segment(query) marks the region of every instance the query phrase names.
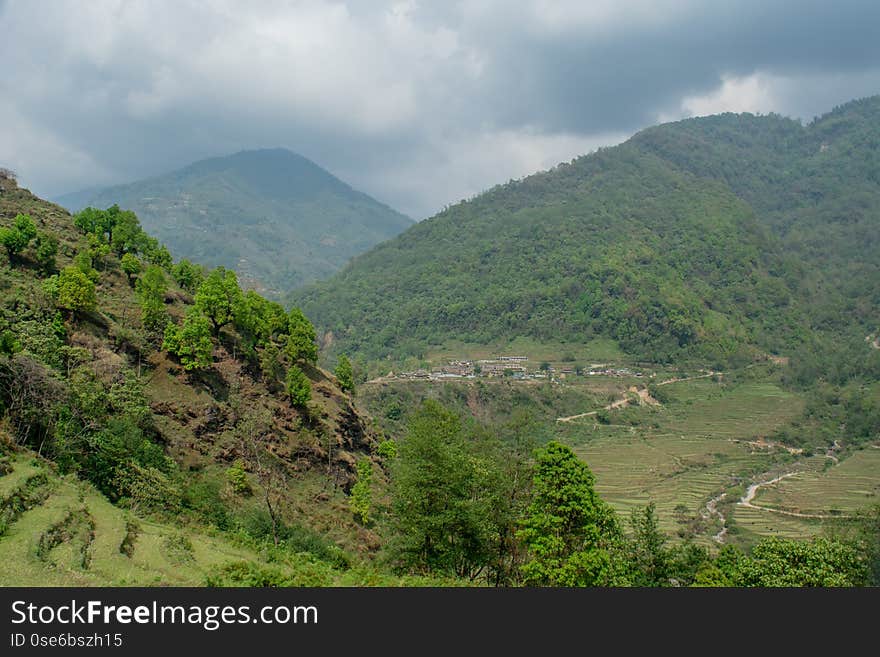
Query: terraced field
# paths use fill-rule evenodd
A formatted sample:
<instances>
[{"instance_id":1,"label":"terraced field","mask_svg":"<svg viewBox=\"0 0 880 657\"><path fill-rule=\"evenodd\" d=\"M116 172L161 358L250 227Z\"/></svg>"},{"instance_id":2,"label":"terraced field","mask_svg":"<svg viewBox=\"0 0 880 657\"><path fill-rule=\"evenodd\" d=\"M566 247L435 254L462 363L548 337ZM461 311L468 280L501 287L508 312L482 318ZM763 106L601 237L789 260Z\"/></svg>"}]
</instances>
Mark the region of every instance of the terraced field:
<instances>
[{"instance_id":1,"label":"terraced field","mask_svg":"<svg viewBox=\"0 0 880 657\"><path fill-rule=\"evenodd\" d=\"M867 506L880 504L880 449L870 446L843 459L837 464L823 456L803 460L797 473L774 484L760 489L752 502L758 508L734 507L732 517L739 531L744 535L777 535L791 538L819 533L840 518L848 516ZM813 519L805 516L820 516Z\"/></svg>"},{"instance_id":2,"label":"terraced field","mask_svg":"<svg viewBox=\"0 0 880 657\"><path fill-rule=\"evenodd\" d=\"M721 519L706 512L706 503L724 491L736 494L748 478L792 461L796 458L783 448L764 446L758 441L798 415L802 408L801 400L771 383L744 383L729 389L709 379L698 379L665 385L673 400L662 408L643 407L612 412L610 425L599 424L591 417L559 428L561 437L574 445L575 450L590 466L597 478L597 491L621 513L627 515L632 508L655 502L662 529L674 534L688 524L699 542L708 542L721 528ZM636 425L615 424L626 418Z\"/></svg>"},{"instance_id":3,"label":"terraced field","mask_svg":"<svg viewBox=\"0 0 880 657\"><path fill-rule=\"evenodd\" d=\"M72 476L59 476L49 465L28 451L0 458L0 586L202 586L212 582L228 585L262 586L273 585L295 586L440 586L461 585L461 581L422 577L387 575L366 564L354 564L349 568L335 566L308 553L259 548L245 542L240 545L229 537L187 525L176 527L147 519L113 505L91 485Z\"/></svg>"},{"instance_id":4,"label":"terraced field","mask_svg":"<svg viewBox=\"0 0 880 657\"><path fill-rule=\"evenodd\" d=\"M154 585L201 585L211 568L229 562L256 559L256 554L213 537L175 529L138 518L112 505L91 486L72 477L59 477L33 457L21 454L11 458L12 472L0 477L0 585L84 586L88 585L137 586Z\"/></svg>"}]
</instances>

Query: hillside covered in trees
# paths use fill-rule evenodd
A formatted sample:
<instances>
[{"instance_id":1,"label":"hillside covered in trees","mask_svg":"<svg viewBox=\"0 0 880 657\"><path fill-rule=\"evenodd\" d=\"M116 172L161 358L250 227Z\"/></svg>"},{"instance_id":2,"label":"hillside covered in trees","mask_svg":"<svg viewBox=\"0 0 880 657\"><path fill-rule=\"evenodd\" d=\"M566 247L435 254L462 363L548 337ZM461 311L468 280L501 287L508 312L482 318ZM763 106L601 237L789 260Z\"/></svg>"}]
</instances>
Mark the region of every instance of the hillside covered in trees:
<instances>
[{"instance_id":1,"label":"hillside covered in trees","mask_svg":"<svg viewBox=\"0 0 880 657\"><path fill-rule=\"evenodd\" d=\"M186 260L173 262L168 249L144 232L134 212L88 208L75 216L20 189L10 175L0 179L0 553L15 546L33 514L61 513L55 531L51 522L42 528L52 545L76 543L77 528L99 525L103 518L123 533L115 538L93 537L98 542L123 541L126 523L143 528L146 569L132 581L204 583L224 555L247 573L267 561L260 545L285 546L279 582L299 576L288 568L316 561L331 570L348 559L346 551L368 551L377 538L357 523L348 510L347 494L356 481L359 459L370 461L379 438L333 375L315 366L314 328L296 308L288 312L252 291L241 291L234 270L207 270ZM188 579L167 574L175 569L173 560L160 568L151 556L150 540L202 544L204 532L222 532L207 555L198 551L186 571ZM77 566L67 583L97 581ZM107 500L126 512L109 510Z\"/></svg>"},{"instance_id":2,"label":"hillside covered in trees","mask_svg":"<svg viewBox=\"0 0 880 657\"><path fill-rule=\"evenodd\" d=\"M865 338L880 327L880 173L880 96L847 104L805 126L777 115L728 114L687 120L647 129L626 142L517 181L510 182L449 208L357 258L338 275L292 295L322 332L332 333L334 348L374 359L423 356L428 348L454 339L483 345L499 338L529 337L582 343L596 336L612 337L633 357L659 362L695 360L719 366L745 363L767 352L800 358L802 376L808 380L820 368L839 369L842 360L864 368Z\"/></svg>"},{"instance_id":3,"label":"hillside covered in trees","mask_svg":"<svg viewBox=\"0 0 880 657\"><path fill-rule=\"evenodd\" d=\"M413 221L363 193L357 191L307 159L283 148L239 152L233 155L202 160L177 171L133 183L66 195L55 200L74 212L88 206L105 208L114 204L136 212L146 230L168 246L173 256L193 260L210 267L223 266L237 270L244 285L276 299L294 287L328 276L340 269L349 259L410 226Z\"/></svg>"}]
</instances>

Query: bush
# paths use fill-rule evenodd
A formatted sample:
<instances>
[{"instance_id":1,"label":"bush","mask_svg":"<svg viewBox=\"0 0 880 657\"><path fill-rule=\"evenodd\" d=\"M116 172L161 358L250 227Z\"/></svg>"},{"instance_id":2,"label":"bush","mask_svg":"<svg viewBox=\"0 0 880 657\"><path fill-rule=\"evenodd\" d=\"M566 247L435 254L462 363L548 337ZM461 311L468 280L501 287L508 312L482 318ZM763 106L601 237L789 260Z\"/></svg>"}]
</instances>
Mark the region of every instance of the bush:
<instances>
[{"instance_id":1,"label":"bush","mask_svg":"<svg viewBox=\"0 0 880 657\"><path fill-rule=\"evenodd\" d=\"M398 451L398 447L396 441L388 439L379 443L377 449L377 453L382 459L391 460L397 457Z\"/></svg>"},{"instance_id":2,"label":"bush","mask_svg":"<svg viewBox=\"0 0 880 657\"><path fill-rule=\"evenodd\" d=\"M252 492L252 488L243 464L242 460L238 460L226 470L226 477L234 492L239 495L250 495Z\"/></svg>"}]
</instances>

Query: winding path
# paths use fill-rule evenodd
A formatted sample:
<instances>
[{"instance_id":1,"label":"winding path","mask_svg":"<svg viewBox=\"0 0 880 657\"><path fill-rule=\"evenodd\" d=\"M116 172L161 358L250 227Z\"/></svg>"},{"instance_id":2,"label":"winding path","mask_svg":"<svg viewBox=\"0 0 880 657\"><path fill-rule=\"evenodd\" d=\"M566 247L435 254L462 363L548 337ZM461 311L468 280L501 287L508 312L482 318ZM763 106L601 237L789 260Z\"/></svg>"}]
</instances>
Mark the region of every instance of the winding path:
<instances>
[{"instance_id":1,"label":"winding path","mask_svg":"<svg viewBox=\"0 0 880 657\"><path fill-rule=\"evenodd\" d=\"M760 481L749 486L745 494L737 503L738 506L799 518L814 519L845 519L849 517L844 515L818 514L808 514L757 505L752 503L760 488L772 485L782 480L799 474L801 471L798 470L789 472L768 480Z\"/></svg>"},{"instance_id":2,"label":"winding path","mask_svg":"<svg viewBox=\"0 0 880 657\"><path fill-rule=\"evenodd\" d=\"M633 390L632 388L627 392L638 396L639 404L659 405L659 402L650 395L647 389L641 389ZM602 408L605 410L611 410L629 405L634 400L627 395L610 403ZM567 422L584 417L597 415L598 410L592 411L570 416L557 418L555 422Z\"/></svg>"}]
</instances>

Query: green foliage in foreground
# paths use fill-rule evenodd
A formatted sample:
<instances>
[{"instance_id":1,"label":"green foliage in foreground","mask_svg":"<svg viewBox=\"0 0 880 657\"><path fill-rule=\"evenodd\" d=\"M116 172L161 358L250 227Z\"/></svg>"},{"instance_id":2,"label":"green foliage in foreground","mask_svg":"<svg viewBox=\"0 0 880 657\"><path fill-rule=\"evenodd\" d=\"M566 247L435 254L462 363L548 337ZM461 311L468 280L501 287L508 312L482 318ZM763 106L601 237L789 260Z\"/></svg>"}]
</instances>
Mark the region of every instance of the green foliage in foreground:
<instances>
[{"instance_id":1,"label":"green foliage in foreground","mask_svg":"<svg viewBox=\"0 0 880 657\"><path fill-rule=\"evenodd\" d=\"M622 542L622 534L613 510L594 491L595 480L587 465L580 461L569 448L552 441L539 452L536 459L532 502L527 510L519 536L532 558L522 566L524 583L528 585L571 586L604 586L626 584L626 576L619 564Z\"/></svg>"}]
</instances>

